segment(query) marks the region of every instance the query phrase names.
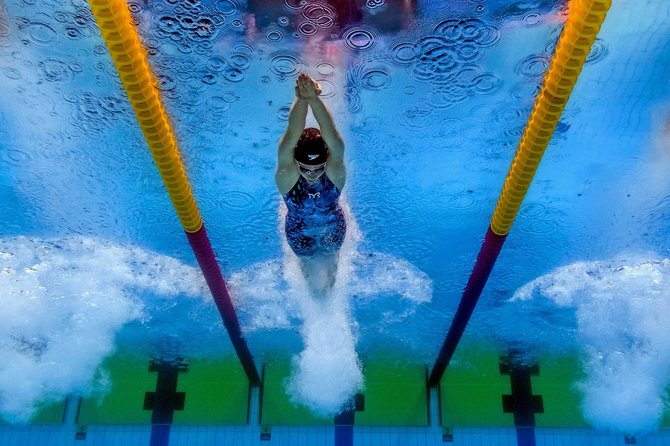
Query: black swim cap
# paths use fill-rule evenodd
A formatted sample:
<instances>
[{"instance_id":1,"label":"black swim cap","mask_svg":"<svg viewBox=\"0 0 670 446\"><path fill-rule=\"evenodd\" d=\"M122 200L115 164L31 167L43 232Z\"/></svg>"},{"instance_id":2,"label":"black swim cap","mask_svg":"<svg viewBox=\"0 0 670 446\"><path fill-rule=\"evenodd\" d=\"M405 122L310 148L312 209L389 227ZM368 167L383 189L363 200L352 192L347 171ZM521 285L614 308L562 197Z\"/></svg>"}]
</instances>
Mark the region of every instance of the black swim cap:
<instances>
[{"instance_id":1,"label":"black swim cap","mask_svg":"<svg viewBox=\"0 0 670 446\"><path fill-rule=\"evenodd\" d=\"M315 128L306 128L303 131L298 141L295 151L295 159L299 162L308 165L317 165L325 163L328 157L328 150L322 137L319 130Z\"/></svg>"}]
</instances>

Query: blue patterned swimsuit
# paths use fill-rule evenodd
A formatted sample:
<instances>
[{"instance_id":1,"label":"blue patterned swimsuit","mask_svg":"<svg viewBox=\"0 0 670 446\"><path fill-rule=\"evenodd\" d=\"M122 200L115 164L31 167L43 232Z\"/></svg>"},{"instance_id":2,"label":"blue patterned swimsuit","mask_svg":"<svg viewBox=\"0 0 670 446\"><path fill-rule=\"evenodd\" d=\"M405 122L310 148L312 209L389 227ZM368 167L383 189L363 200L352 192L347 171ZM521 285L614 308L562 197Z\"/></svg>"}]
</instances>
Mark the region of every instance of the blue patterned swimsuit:
<instances>
[{"instance_id":1,"label":"blue patterned swimsuit","mask_svg":"<svg viewBox=\"0 0 670 446\"><path fill-rule=\"evenodd\" d=\"M298 256L309 257L319 254L334 254L339 250L343 242L346 231L346 222L338 201L341 193L324 173L315 183L311 184L301 175L291 190L283 196L288 210L285 223L285 231L289 245Z\"/></svg>"}]
</instances>

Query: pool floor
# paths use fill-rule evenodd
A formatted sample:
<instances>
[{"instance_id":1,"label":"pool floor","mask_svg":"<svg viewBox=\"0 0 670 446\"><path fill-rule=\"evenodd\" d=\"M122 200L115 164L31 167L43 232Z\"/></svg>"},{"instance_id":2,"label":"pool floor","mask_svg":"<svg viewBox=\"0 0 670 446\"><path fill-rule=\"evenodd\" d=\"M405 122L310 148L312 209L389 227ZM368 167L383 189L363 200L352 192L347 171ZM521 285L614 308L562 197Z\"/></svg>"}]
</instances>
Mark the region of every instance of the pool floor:
<instances>
[{"instance_id":1,"label":"pool floor","mask_svg":"<svg viewBox=\"0 0 670 446\"><path fill-rule=\"evenodd\" d=\"M0 441L3 446L50 445L74 446L139 445L162 444L173 446L240 445L256 445L260 446L279 445L303 446L312 445L367 445L388 446L395 445L422 446L427 445L500 446L555 445L596 446L633 444L654 446L667 445L670 441L670 430L662 430L635 437L587 429L549 428L535 428L530 431L531 436L519 432L514 428L454 428L449 437L445 435L439 421L439 394L434 389L430 393L430 415L429 425L425 427L402 427L354 426L343 436L339 426L273 426L270 432L256 421L236 426L202 426L174 425L170 427L169 441L162 443L152 442L152 425L104 425L88 426L84 435L76 422L78 402L74 399L68 401L63 424L55 426L32 426L24 427L0 426ZM250 401L250 420L259 420L259 389L252 389Z\"/></svg>"}]
</instances>

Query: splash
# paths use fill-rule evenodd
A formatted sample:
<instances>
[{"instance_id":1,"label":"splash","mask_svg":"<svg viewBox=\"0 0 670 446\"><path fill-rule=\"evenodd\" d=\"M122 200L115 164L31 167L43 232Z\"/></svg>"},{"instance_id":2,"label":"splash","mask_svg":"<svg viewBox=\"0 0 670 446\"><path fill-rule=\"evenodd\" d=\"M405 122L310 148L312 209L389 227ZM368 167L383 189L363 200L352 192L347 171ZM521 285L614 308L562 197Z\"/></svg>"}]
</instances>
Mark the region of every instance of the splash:
<instances>
[{"instance_id":1,"label":"splash","mask_svg":"<svg viewBox=\"0 0 670 446\"><path fill-rule=\"evenodd\" d=\"M356 350L356 323L351 316L352 305L363 307L372 300L393 295L397 297L393 305L375 313L377 319L365 321L366 325L386 327L399 324L411 316L418 305L430 301L432 294L432 283L426 275L408 262L385 253L363 252L359 250L362 238L355 221L346 207L347 234L339 255L336 278L331 294L315 297L311 294L298 258L294 255L284 238L283 246L284 254L282 259L258 263L233 275L229 281L242 316L243 329L247 334L254 331L299 328L305 349L293 358L293 372L287 383L287 393L294 402L308 407L317 415L330 416L342 410L350 404L355 393L363 388L363 374ZM279 222L283 221L285 209L281 205Z\"/></svg>"},{"instance_id":2,"label":"splash","mask_svg":"<svg viewBox=\"0 0 670 446\"><path fill-rule=\"evenodd\" d=\"M664 410L665 389L670 381L670 331L670 259L623 259L610 261L580 262L559 268L527 284L515 293L513 300L528 300L538 293L560 308L573 308L576 314L577 337L584 354L583 363L586 378L577 385L583 396L583 412L586 419L595 426L620 432L635 433L657 429Z\"/></svg>"},{"instance_id":3,"label":"splash","mask_svg":"<svg viewBox=\"0 0 670 446\"><path fill-rule=\"evenodd\" d=\"M0 413L7 421L21 423L29 421L39 407L48 403L61 401L70 393L89 395L105 392L105 382L95 380L96 371L103 360L115 351L115 334L127 323L149 319L143 302L136 293L148 290L160 296L190 295L200 297L204 295L204 285L198 270L173 259L134 247L124 247L106 241L84 238L52 240L19 237L0 240L0 355L4 360L0 363Z\"/></svg>"}]
</instances>

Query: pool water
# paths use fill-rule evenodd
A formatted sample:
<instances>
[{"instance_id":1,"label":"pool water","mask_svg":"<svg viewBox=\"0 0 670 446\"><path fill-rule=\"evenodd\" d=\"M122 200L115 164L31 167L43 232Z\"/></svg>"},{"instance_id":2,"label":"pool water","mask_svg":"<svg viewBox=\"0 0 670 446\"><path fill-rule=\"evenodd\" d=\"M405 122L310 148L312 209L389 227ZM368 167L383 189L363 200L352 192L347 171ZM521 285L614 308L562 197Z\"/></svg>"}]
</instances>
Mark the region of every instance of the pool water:
<instances>
[{"instance_id":1,"label":"pool water","mask_svg":"<svg viewBox=\"0 0 670 446\"><path fill-rule=\"evenodd\" d=\"M7 444L138 443L154 441L151 397L139 406L122 382L143 398L169 375L176 379L176 401L170 444L340 443L343 406L355 419L353 437L355 444L529 444L514 408L519 382L532 383L524 399L538 444L659 444L666 441L665 389L670 381L670 245L670 175L670 6L661 0L613 2L440 390L426 391L425 380L454 315L570 7L568 1L382 0L361 2L229 0L127 1L176 137L187 174L257 367L263 374L263 390L249 387L154 163L88 4L82 1L8 0L0 5L0 345L3 360L0 371L0 435ZM332 298L321 301L309 298L299 265L282 236L283 203L274 183L277 142L286 128L295 79L303 71L317 80L346 144L347 182L342 195L349 226Z\"/></svg>"}]
</instances>

